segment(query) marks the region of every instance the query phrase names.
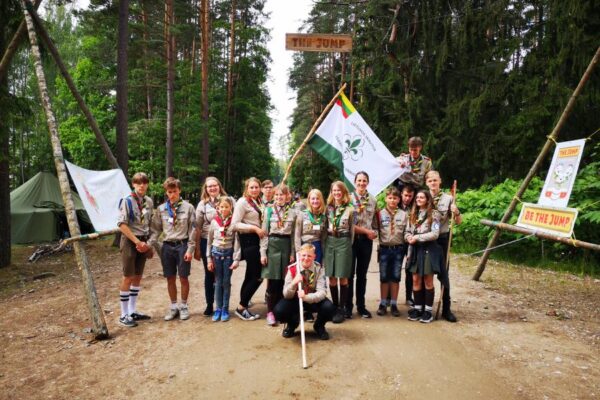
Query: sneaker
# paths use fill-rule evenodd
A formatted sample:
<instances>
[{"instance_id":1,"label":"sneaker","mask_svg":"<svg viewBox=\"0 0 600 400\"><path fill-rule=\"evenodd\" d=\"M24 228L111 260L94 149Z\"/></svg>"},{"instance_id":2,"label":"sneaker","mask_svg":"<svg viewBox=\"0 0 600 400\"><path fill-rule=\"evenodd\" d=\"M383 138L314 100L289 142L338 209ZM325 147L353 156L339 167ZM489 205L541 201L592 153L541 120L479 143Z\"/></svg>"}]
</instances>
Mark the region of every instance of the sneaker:
<instances>
[{"instance_id":1,"label":"sneaker","mask_svg":"<svg viewBox=\"0 0 600 400\"><path fill-rule=\"evenodd\" d=\"M138 325L130 316L126 315L124 316L119 318L119 323L121 326L128 327L128 328L135 327Z\"/></svg>"},{"instance_id":2,"label":"sneaker","mask_svg":"<svg viewBox=\"0 0 600 400\"><path fill-rule=\"evenodd\" d=\"M420 320L421 323L429 323L433 321L433 316L431 312L427 310L423 312L423 313Z\"/></svg>"},{"instance_id":3,"label":"sneaker","mask_svg":"<svg viewBox=\"0 0 600 400\"><path fill-rule=\"evenodd\" d=\"M178 317L180 313L179 314L179 309L175 308L176 309L170 309L167 313L164 318L165 321L170 321Z\"/></svg>"},{"instance_id":4,"label":"sneaker","mask_svg":"<svg viewBox=\"0 0 600 400\"><path fill-rule=\"evenodd\" d=\"M314 324L313 327L316 333L320 340L327 340L329 339L329 335L327 331L326 330L324 325L320 325Z\"/></svg>"},{"instance_id":5,"label":"sneaker","mask_svg":"<svg viewBox=\"0 0 600 400\"><path fill-rule=\"evenodd\" d=\"M387 306L380 304L378 309L377 311L377 315L382 316L384 316L387 312Z\"/></svg>"},{"instance_id":6,"label":"sneaker","mask_svg":"<svg viewBox=\"0 0 600 400\"><path fill-rule=\"evenodd\" d=\"M221 315L222 313L221 309L217 308L214 312L212 316L212 321L215 322L219 321L221 319Z\"/></svg>"},{"instance_id":7,"label":"sneaker","mask_svg":"<svg viewBox=\"0 0 600 400\"><path fill-rule=\"evenodd\" d=\"M209 316L213 315L213 310L214 312L212 305L210 305L206 307L203 313L204 316Z\"/></svg>"},{"instance_id":8,"label":"sneaker","mask_svg":"<svg viewBox=\"0 0 600 400\"><path fill-rule=\"evenodd\" d=\"M273 313L274 312L268 312L266 320L267 320L267 324L271 326L275 326L277 323L277 322Z\"/></svg>"},{"instance_id":9,"label":"sneaker","mask_svg":"<svg viewBox=\"0 0 600 400\"><path fill-rule=\"evenodd\" d=\"M352 309L348 308L344 308L343 313L344 319L352 319Z\"/></svg>"},{"instance_id":10,"label":"sneaker","mask_svg":"<svg viewBox=\"0 0 600 400\"><path fill-rule=\"evenodd\" d=\"M221 312L221 321L224 322L228 321L230 319L230 315L228 310L223 309Z\"/></svg>"},{"instance_id":11,"label":"sneaker","mask_svg":"<svg viewBox=\"0 0 600 400\"><path fill-rule=\"evenodd\" d=\"M413 306L414 308L415 304L413 300L411 299L406 299L406 305L407 305L412 308Z\"/></svg>"},{"instance_id":12,"label":"sneaker","mask_svg":"<svg viewBox=\"0 0 600 400\"><path fill-rule=\"evenodd\" d=\"M306 322L310 322L314 321L314 316L312 312L305 311L304 314L304 319Z\"/></svg>"},{"instance_id":13,"label":"sneaker","mask_svg":"<svg viewBox=\"0 0 600 400\"><path fill-rule=\"evenodd\" d=\"M408 320L415 321L421 320L423 313L420 309L414 308L413 308L409 310L408 315Z\"/></svg>"},{"instance_id":14,"label":"sneaker","mask_svg":"<svg viewBox=\"0 0 600 400\"><path fill-rule=\"evenodd\" d=\"M399 317L401 314L399 310L396 305L392 305L391 308L391 314L395 317Z\"/></svg>"},{"instance_id":15,"label":"sneaker","mask_svg":"<svg viewBox=\"0 0 600 400\"><path fill-rule=\"evenodd\" d=\"M372 315L367 309L363 307L358 309L357 312L362 318L368 319L372 318Z\"/></svg>"},{"instance_id":16,"label":"sneaker","mask_svg":"<svg viewBox=\"0 0 600 400\"><path fill-rule=\"evenodd\" d=\"M339 308L338 308L332 319L332 322L338 324L344 322L345 317L341 309Z\"/></svg>"},{"instance_id":17,"label":"sneaker","mask_svg":"<svg viewBox=\"0 0 600 400\"><path fill-rule=\"evenodd\" d=\"M188 307L187 306L182 306L180 309L180 316L179 314L180 320L185 320L189 319L190 316Z\"/></svg>"},{"instance_id":18,"label":"sneaker","mask_svg":"<svg viewBox=\"0 0 600 400\"><path fill-rule=\"evenodd\" d=\"M442 313L442 317L447 321L453 323L457 322L457 319L455 315L448 309L444 309Z\"/></svg>"},{"instance_id":19,"label":"sneaker","mask_svg":"<svg viewBox=\"0 0 600 400\"><path fill-rule=\"evenodd\" d=\"M140 312L134 312L130 314L130 317L135 321L144 320L148 320L152 318L148 315L144 314Z\"/></svg>"},{"instance_id":20,"label":"sneaker","mask_svg":"<svg viewBox=\"0 0 600 400\"><path fill-rule=\"evenodd\" d=\"M255 320L259 318L259 314L252 314L248 309L240 310L236 308L235 313L235 315L239 317L241 319L247 321L251 321Z\"/></svg>"},{"instance_id":21,"label":"sneaker","mask_svg":"<svg viewBox=\"0 0 600 400\"><path fill-rule=\"evenodd\" d=\"M294 336L295 332L296 326L295 326L288 324L285 327L282 332L282 336L285 338L291 338Z\"/></svg>"}]
</instances>

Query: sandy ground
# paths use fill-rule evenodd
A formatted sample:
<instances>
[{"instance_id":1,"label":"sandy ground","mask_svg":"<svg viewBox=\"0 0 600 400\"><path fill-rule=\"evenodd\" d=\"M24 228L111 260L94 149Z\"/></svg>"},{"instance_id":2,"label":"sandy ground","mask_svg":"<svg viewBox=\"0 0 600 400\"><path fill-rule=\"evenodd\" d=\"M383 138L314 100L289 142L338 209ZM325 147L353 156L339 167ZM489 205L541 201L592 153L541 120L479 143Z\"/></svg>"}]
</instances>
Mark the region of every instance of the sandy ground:
<instances>
[{"instance_id":1,"label":"sandy ground","mask_svg":"<svg viewBox=\"0 0 600 400\"><path fill-rule=\"evenodd\" d=\"M428 325L408 321L404 304L401 318L375 316L378 300L378 266L373 260L368 278L367 303L374 315L372 320L356 317L339 325L327 324L332 340L322 342L315 337L310 324L306 326L309 369L302 369L300 338L282 339L281 327L268 327L264 318L249 323L238 319L214 323L204 316L203 270L199 261L193 263L190 321L162 321L169 303L158 259L148 262L138 308L154 317L131 330L117 325L119 310L118 285L120 278L117 250L110 247L110 240L100 240L87 246L111 339L97 343L89 332L89 320L78 272L72 254L44 259L35 264L0 271L0 399L155 399L252 398L387 399L600 399L600 280L512 266L491 262L480 283L469 280L478 259L461 256L453 257L453 308L460 322L453 324L440 320ZM232 305L237 303L244 270L243 264L233 275ZM265 316L264 284L254 297L253 311ZM31 253L31 249L20 249L14 258L17 266ZM50 270L55 276L34 281L33 276Z\"/></svg>"}]
</instances>

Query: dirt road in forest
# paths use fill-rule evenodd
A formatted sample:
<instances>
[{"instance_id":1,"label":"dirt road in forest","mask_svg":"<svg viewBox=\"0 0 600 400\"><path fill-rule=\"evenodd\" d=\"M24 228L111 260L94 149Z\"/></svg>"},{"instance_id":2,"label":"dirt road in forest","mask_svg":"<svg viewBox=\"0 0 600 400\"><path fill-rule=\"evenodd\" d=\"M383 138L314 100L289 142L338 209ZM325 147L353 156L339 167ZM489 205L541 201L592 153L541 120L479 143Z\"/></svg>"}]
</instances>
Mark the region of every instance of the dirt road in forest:
<instances>
[{"instance_id":1,"label":"dirt road in forest","mask_svg":"<svg viewBox=\"0 0 600 400\"><path fill-rule=\"evenodd\" d=\"M59 399L66 398L151 399L250 398L391 399L594 399L600 397L600 281L544 271L506 267L492 262L480 283L468 279L477 259L456 256L452 273L454 308L460 321L454 325L441 320L428 325L407 321L406 306L401 306L402 318L375 316L378 296L378 266L373 259L368 277L367 302L375 317L369 321L356 317L339 325L327 324L332 340L319 341L307 326L308 370L301 369L300 338L283 339L280 327L268 327L263 319L247 323L234 317L227 323L214 323L201 314L204 308L202 265L194 260L190 306L192 315L189 321L162 321L168 300L159 262L155 257L147 266L138 308L154 317L131 330L117 325L119 268L117 253L106 239L89 245L97 288L112 339L95 343L85 330L89 323L80 282L70 255L42 261L33 268L19 272L0 271L0 341L0 399ZM255 296L253 311L265 316L264 285ZM232 304L236 303L244 270L243 266L234 273ZM32 280L33 274L51 270L56 276L42 280Z\"/></svg>"}]
</instances>

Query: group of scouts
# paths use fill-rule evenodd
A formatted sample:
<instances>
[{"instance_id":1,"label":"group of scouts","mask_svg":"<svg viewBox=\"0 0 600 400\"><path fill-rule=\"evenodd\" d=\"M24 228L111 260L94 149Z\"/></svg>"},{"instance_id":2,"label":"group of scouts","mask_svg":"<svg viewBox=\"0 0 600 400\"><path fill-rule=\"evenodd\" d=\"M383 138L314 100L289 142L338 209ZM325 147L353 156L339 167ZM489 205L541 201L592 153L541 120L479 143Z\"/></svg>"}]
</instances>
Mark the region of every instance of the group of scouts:
<instances>
[{"instance_id":1,"label":"group of scouts","mask_svg":"<svg viewBox=\"0 0 600 400\"><path fill-rule=\"evenodd\" d=\"M163 184L168 199L154 211L152 200L147 196L148 176L137 172L132 179L134 191L121 201L118 225L122 233L120 246L123 269L123 277L120 288L121 312L119 323L127 327L137 326L137 321L151 318L137 310L136 305L146 258L151 258L162 235L160 257L170 299L170 306L164 320L188 319L189 276L192 257L203 261L205 272L204 288L207 306L203 313L214 321L228 321L232 273L242 259L246 261L245 275L240 291L240 300L234 311L235 315L245 321L257 320L260 315L251 311L251 298L266 278L267 323L274 327L279 321L286 324L282 334L285 338L293 337L300 321L299 298L303 300L306 320L314 320L314 331L323 341L330 337L324 326L329 320L339 324L353 316L354 300L358 315L364 318L373 318L365 303L367 276L374 241L377 237L381 298L377 314L383 317L389 311L395 317L399 317L398 298L402 268L405 272L406 302L409 306L408 320L430 323L433 319L434 278L436 274L443 288L443 318L451 322L457 322L451 310L450 289L446 262L450 221L461 222L460 212L450 195L442 192L440 174L432 169L431 159L421 154L423 143L418 136L409 139L409 153L400 155L397 160L406 172L385 191L385 206L379 210L376 200L368 191L369 177L366 172L357 172L354 181L355 191L351 193L342 181L333 182L326 200L319 189L312 189L307 195L307 204L292 200L292 193L286 185L250 178L246 180L242 197L236 201L227 194L217 178L207 177L202 188L201 200L196 208L180 197L180 181L169 177ZM181 288L179 304L176 281L178 275ZM331 301L326 297L329 286Z\"/></svg>"}]
</instances>

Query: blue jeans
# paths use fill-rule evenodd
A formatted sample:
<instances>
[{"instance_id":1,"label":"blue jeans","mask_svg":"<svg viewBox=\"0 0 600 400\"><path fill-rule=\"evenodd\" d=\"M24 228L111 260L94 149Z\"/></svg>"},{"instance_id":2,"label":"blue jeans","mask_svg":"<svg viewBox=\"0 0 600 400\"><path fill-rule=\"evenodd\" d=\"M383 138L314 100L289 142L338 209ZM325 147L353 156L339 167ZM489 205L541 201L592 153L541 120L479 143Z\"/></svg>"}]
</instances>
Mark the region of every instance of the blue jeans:
<instances>
[{"instance_id":1,"label":"blue jeans","mask_svg":"<svg viewBox=\"0 0 600 400\"><path fill-rule=\"evenodd\" d=\"M379 250L380 278L380 283L386 283L393 282L398 283L401 279L401 272L402 262L405 252L403 245L391 246L380 245Z\"/></svg>"},{"instance_id":2,"label":"blue jeans","mask_svg":"<svg viewBox=\"0 0 600 400\"><path fill-rule=\"evenodd\" d=\"M223 249L223 250L213 246L211 252L215 270L214 269L215 279L216 277L215 291L216 305L218 309L227 310L229 309L229 301L230 295L232 270L230 268L233 262L233 249Z\"/></svg>"}]
</instances>

